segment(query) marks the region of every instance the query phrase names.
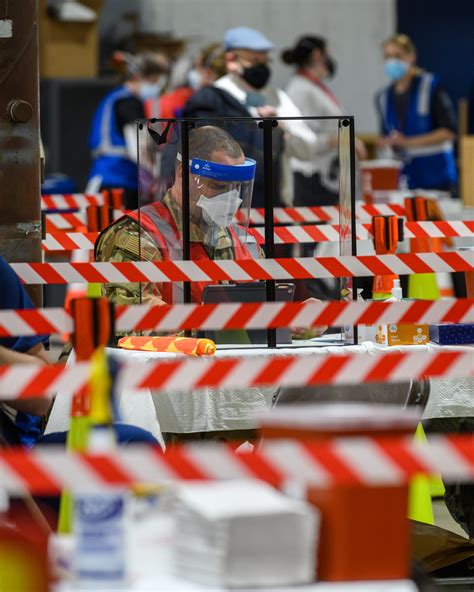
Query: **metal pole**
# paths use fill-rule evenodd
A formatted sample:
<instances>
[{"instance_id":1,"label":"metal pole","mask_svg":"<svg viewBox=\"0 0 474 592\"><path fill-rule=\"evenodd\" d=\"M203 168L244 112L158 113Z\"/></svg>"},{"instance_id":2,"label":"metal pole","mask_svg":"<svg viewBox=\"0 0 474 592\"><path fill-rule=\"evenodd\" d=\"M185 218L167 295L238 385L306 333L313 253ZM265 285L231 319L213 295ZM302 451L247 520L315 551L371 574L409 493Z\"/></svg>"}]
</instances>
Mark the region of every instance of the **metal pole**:
<instances>
[{"instance_id":1,"label":"metal pole","mask_svg":"<svg viewBox=\"0 0 474 592\"><path fill-rule=\"evenodd\" d=\"M352 116L348 118L349 120L349 131L350 153L350 188L351 210L351 237L352 255L357 256L357 246L356 223L356 171L355 148L355 132L354 117Z\"/></svg>"},{"instance_id":2,"label":"metal pole","mask_svg":"<svg viewBox=\"0 0 474 592\"><path fill-rule=\"evenodd\" d=\"M355 148L355 125L354 118L352 115L349 119L349 131L350 153L350 190L351 212L351 241L352 255L357 256L357 239L356 216L356 171ZM352 297L353 301L357 301L358 296L357 291L358 283L356 277L352 277ZM354 325L353 330L354 340L354 344L358 344L358 326Z\"/></svg>"},{"instance_id":3,"label":"metal pole","mask_svg":"<svg viewBox=\"0 0 474 592\"><path fill-rule=\"evenodd\" d=\"M40 150L39 121L39 86L38 7L37 0L0 0L0 50L2 57L0 65L0 253L10 262L41 262ZM41 305L42 291L40 286L34 286L30 292L36 307Z\"/></svg>"},{"instance_id":4,"label":"metal pole","mask_svg":"<svg viewBox=\"0 0 474 592\"><path fill-rule=\"evenodd\" d=\"M190 260L191 256L190 241L190 206L189 183L189 131L191 124L186 120L181 123L181 144L182 166L182 224L183 260ZM184 282L184 303L191 303L191 282Z\"/></svg>"},{"instance_id":5,"label":"metal pole","mask_svg":"<svg viewBox=\"0 0 474 592\"><path fill-rule=\"evenodd\" d=\"M273 199L274 192L273 183L274 176L273 165L273 128L278 126L277 120L266 119L258 125L263 128L263 146L264 150L263 157L264 187L264 207L265 229L265 256L269 258L274 258L274 232ZM266 280L266 294L267 302L274 302L276 299L276 286L274 280ZM267 339L268 347L275 348L277 344L275 329L267 329Z\"/></svg>"}]
</instances>

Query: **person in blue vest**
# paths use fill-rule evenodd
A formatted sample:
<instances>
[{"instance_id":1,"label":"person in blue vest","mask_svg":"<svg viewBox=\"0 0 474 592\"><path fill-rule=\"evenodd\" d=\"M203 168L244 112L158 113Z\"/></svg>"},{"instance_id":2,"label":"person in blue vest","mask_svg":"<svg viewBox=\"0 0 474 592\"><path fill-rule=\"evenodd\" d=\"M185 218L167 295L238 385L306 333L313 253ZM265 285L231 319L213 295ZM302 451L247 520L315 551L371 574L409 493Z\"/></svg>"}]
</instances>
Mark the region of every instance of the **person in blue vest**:
<instances>
[{"instance_id":1,"label":"person in blue vest","mask_svg":"<svg viewBox=\"0 0 474 592\"><path fill-rule=\"evenodd\" d=\"M379 142L379 148L384 148L404 162L403 170L409 189L420 188L442 190L453 192L456 190L457 176L453 146L457 128L456 117L452 103L446 91L441 87L438 77L417 67L416 62L416 49L409 36L398 34L383 42L385 75L391 80L390 85L379 92L376 97L376 107L379 115L382 137Z\"/></svg>"},{"instance_id":2,"label":"person in blue vest","mask_svg":"<svg viewBox=\"0 0 474 592\"><path fill-rule=\"evenodd\" d=\"M138 208L138 193L137 142L135 120L145 118L144 103L150 99L158 99L166 78L167 65L159 56L151 53L135 56L120 51L113 57L125 72L122 85L110 92L101 102L94 116L89 141L93 162L89 177L89 181L94 190L110 188L124 188L125 207L132 210Z\"/></svg>"}]
</instances>

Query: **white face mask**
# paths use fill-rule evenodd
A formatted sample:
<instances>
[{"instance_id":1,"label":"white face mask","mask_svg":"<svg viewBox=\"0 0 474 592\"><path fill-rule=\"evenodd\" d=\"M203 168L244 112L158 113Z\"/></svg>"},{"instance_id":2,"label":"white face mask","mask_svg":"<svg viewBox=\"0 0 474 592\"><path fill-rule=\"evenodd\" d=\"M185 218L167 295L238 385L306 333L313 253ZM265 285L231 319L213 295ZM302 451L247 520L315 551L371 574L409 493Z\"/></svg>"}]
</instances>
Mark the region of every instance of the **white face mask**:
<instances>
[{"instance_id":1,"label":"white face mask","mask_svg":"<svg viewBox=\"0 0 474 592\"><path fill-rule=\"evenodd\" d=\"M223 193L219 194L211 198L201 195L196 205L202 208L204 220L210 225L214 224L223 227L228 227L232 222L236 213L242 202L239 196L240 192L237 188Z\"/></svg>"},{"instance_id":2,"label":"white face mask","mask_svg":"<svg viewBox=\"0 0 474 592\"><path fill-rule=\"evenodd\" d=\"M192 89L197 90L201 88L203 81L203 77L201 73L195 68L194 68L188 72L188 81L189 85Z\"/></svg>"},{"instance_id":3,"label":"white face mask","mask_svg":"<svg viewBox=\"0 0 474 592\"><path fill-rule=\"evenodd\" d=\"M139 89L139 94L142 100L154 99L159 97L161 89L161 83L159 82L154 83L142 82Z\"/></svg>"}]
</instances>

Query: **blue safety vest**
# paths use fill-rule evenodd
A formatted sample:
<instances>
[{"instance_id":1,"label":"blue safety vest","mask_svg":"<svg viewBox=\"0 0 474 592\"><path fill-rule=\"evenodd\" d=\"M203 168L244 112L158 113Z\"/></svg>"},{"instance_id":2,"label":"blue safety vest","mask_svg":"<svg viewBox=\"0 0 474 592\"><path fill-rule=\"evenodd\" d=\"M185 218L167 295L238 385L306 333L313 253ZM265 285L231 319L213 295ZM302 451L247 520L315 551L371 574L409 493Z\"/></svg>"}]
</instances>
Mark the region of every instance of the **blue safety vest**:
<instances>
[{"instance_id":1,"label":"blue safety vest","mask_svg":"<svg viewBox=\"0 0 474 592\"><path fill-rule=\"evenodd\" d=\"M398 131L408 136L412 136L429 133L434 130L430 109L431 99L438 84L438 79L433 74L425 73L415 79L414 91L410 95L407 116L403 126L398 119L394 107L394 89L392 85L381 91L377 96L376 101L380 115L384 135L388 135L393 131ZM457 177L452 140L433 145L407 149L403 150L404 167L401 173L406 176L409 188L440 188L457 183Z\"/></svg>"},{"instance_id":2,"label":"blue safety vest","mask_svg":"<svg viewBox=\"0 0 474 592\"><path fill-rule=\"evenodd\" d=\"M89 142L89 146L92 152L93 162L89 178L99 176L103 179L101 185L131 189L137 189L138 165L129 157L124 136L117 124L115 105L118 100L134 96L128 89L121 87L109 93L100 104L94 116Z\"/></svg>"}]
</instances>

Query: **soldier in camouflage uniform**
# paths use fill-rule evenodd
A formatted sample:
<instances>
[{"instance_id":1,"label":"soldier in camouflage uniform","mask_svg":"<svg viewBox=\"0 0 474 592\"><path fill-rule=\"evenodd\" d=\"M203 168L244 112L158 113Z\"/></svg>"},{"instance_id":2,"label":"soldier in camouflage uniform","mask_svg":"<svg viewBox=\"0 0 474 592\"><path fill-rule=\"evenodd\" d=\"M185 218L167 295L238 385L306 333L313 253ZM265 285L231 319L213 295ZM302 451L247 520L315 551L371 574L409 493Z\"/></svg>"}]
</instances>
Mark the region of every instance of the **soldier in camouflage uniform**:
<instances>
[{"instance_id":1,"label":"soldier in camouflage uniform","mask_svg":"<svg viewBox=\"0 0 474 592\"><path fill-rule=\"evenodd\" d=\"M240 227L237 235L231 228L236 228L236 224L218 225L212 222L199 206L198 199L205 192L209 203L216 197L229 193L228 185L215 178L206 179L205 185L190 174L190 190L191 212L190 237L191 243L202 245L208 258L212 260L225 260L242 258L242 240L248 257L262 257L263 253L251 232ZM175 236L166 241L158 240L153 228L140 224L136 215L127 215L115 222L102 232L96 243L95 256L97 261L119 262L128 261L159 261L183 257L170 257L170 252L179 250L180 236ZM190 158L196 158L233 167L242 166L246 161L239 145L224 130L211 126L206 126L190 131ZM108 283L103 286L104 295L116 303L127 305L142 303L157 305L168 303L163 297L163 285L154 283ZM174 184L168 191L161 202L166 211L161 208L161 217L172 218L167 222L181 234L182 224L181 195L181 165L178 161L176 178ZM147 207L141 209L141 221L146 214ZM230 222L233 217L228 210L225 214ZM150 215L156 220L156 212ZM174 239L176 244L172 245Z\"/></svg>"},{"instance_id":2,"label":"soldier in camouflage uniform","mask_svg":"<svg viewBox=\"0 0 474 592\"><path fill-rule=\"evenodd\" d=\"M197 253L199 257L214 260L224 260L263 257L263 253L251 231L233 221L237 208L249 208L253 181L247 185L244 179L236 183L223 179L230 169L238 177L255 168L255 162L245 158L239 144L224 130L211 126L205 126L189 131L189 150L192 167L190 173L190 224L191 258ZM96 242L95 255L97 261L119 262L128 261L158 261L182 259L181 241L182 229L181 188L183 163L178 159L174 184L167 192L161 201L141 208L140 215L134 212L121 218L103 231ZM156 305L169 304L176 302L170 291L170 283L108 283L103 286L103 292L106 297L118 304L129 305L141 303ZM231 429L227 431L180 433L165 433L166 442L171 443L192 439L247 440L255 436L254 429ZM195 175L195 164L217 170L215 177ZM218 390L211 390L202 396L219 399L221 394ZM195 291L193 282L193 301L200 301L201 283ZM186 400L191 400L191 393L187 393ZM219 207L212 209L214 202ZM257 395L261 400L262 394Z\"/></svg>"}]
</instances>

